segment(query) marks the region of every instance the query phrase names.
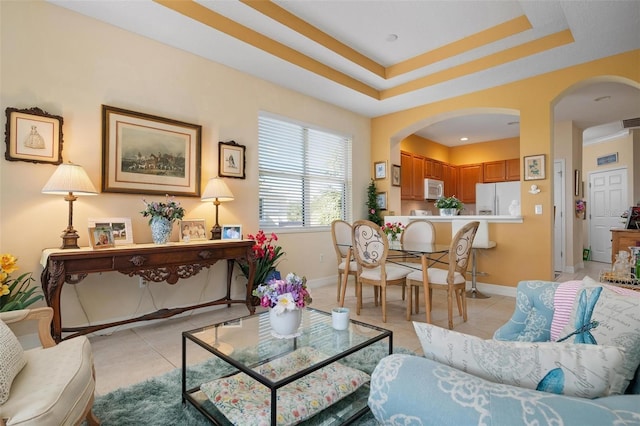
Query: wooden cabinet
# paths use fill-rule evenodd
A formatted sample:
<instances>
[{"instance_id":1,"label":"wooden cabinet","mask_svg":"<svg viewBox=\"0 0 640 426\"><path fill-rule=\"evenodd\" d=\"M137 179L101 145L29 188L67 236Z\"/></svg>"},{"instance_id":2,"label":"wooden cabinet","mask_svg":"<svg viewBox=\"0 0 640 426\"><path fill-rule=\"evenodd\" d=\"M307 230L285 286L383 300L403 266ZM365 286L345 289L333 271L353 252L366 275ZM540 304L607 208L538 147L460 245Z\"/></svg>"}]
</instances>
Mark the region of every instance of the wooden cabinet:
<instances>
[{"instance_id":1,"label":"wooden cabinet","mask_svg":"<svg viewBox=\"0 0 640 426\"><path fill-rule=\"evenodd\" d=\"M626 229L611 229L612 237L612 257L611 264L615 263L615 257L619 252L621 250L629 251L628 247L636 246L638 241L640 243L640 230Z\"/></svg>"},{"instance_id":2,"label":"wooden cabinet","mask_svg":"<svg viewBox=\"0 0 640 426\"><path fill-rule=\"evenodd\" d=\"M506 165L506 181L520 181L520 161L518 157L514 159L510 159L505 161Z\"/></svg>"},{"instance_id":3,"label":"wooden cabinet","mask_svg":"<svg viewBox=\"0 0 640 426\"><path fill-rule=\"evenodd\" d=\"M410 200L422 200L424 196L424 176L425 158L422 156L406 152L401 152L401 199Z\"/></svg>"},{"instance_id":4,"label":"wooden cabinet","mask_svg":"<svg viewBox=\"0 0 640 426\"><path fill-rule=\"evenodd\" d=\"M455 166L443 163L442 167L443 173L444 189L444 195L447 197L453 196L457 196L458 192L458 168Z\"/></svg>"},{"instance_id":5,"label":"wooden cabinet","mask_svg":"<svg viewBox=\"0 0 640 426\"><path fill-rule=\"evenodd\" d=\"M440 180L443 180L443 163L435 160L431 160L432 163L431 168L431 173L429 177Z\"/></svg>"},{"instance_id":6,"label":"wooden cabinet","mask_svg":"<svg viewBox=\"0 0 640 426\"><path fill-rule=\"evenodd\" d=\"M504 182L506 179L506 164L504 160L496 161L483 163L483 182L487 183Z\"/></svg>"},{"instance_id":7,"label":"wooden cabinet","mask_svg":"<svg viewBox=\"0 0 640 426\"><path fill-rule=\"evenodd\" d=\"M483 164L471 164L458 167L459 187L459 191L458 198L464 203L475 203L476 183L483 183Z\"/></svg>"}]
</instances>

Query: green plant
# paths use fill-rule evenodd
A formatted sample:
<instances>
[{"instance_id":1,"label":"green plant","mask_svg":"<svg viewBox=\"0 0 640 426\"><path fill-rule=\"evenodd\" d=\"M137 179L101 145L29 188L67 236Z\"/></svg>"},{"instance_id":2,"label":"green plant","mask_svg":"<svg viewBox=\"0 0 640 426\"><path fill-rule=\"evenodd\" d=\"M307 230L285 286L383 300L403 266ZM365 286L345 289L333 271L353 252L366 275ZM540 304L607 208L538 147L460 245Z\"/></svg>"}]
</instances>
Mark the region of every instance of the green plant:
<instances>
[{"instance_id":1,"label":"green plant","mask_svg":"<svg viewBox=\"0 0 640 426\"><path fill-rule=\"evenodd\" d=\"M368 187L367 194L368 220L379 225L383 225L383 220L379 214L379 207L377 201L377 191L374 180L372 178Z\"/></svg>"},{"instance_id":2,"label":"green plant","mask_svg":"<svg viewBox=\"0 0 640 426\"><path fill-rule=\"evenodd\" d=\"M262 229L255 235L248 234L248 239L256 241L252 249L256 260L255 267L254 279L253 283L248 283L255 289L259 285L267 282L268 275L275 271L279 260L285 253L282 249L282 247L275 244L278 239L277 235L273 232L268 238ZM244 276L248 278L249 274L249 265L245 260L239 263Z\"/></svg>"},{"instance_id":3,"label":"green plant","mask_svg":"<svg viewBox=\"0 0 640 426\"><path fill-rule=\"evenodd\" d=\"M43 294L33 294L39 289L36 287L30 287L30 283L34 281L30 273L24 273L14 280L10 279L10 274L18 269L17 264L17 259L13 256L9 254L4 254L0 256L0 312L24 309L30 305L43 298Z\"/></svg>"},{"instance_id":4,"label":"green plant","mask_svg":"<svg viewBox=\"0 0 640 426\"><path fill-rule=\"evenodd\" d=\"M441 197L435 202L435 206L440 209L455 209L459 210L463 208L464 204L458 199L454 196L449 197Z\"/></svg>"}]
</instances>

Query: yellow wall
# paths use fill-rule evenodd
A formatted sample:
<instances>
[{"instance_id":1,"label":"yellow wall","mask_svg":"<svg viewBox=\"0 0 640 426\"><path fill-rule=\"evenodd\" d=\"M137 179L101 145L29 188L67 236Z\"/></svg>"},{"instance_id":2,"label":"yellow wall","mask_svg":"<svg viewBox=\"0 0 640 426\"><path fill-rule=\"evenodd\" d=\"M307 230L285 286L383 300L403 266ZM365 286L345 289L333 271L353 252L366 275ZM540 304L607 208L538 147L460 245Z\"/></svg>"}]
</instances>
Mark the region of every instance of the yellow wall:
<instances>
[{"instance_id":1,"label":"yellow wall","mask_svg":"<svg viewBox=\"0 0 640 426\"><path fill-rule=\"evenodd\" d=\"M450 158L450 148L425 138L423 138L417 135L410 135L401 141L400 148L403 151L421 155L429 158L448 163L451 163Z\"/></svg>"},{"instance_id":2,"label":"yellow wall","mask_svg":"<svg viewBox=\"0 0 640 426\"><path fill-rule=\"evenodd\" d=\"M497 224L490 230L492 237L498 244L497 249L488 251L482 267L490 273L487 282L511 286L524 279L553 279L552 238L553 201L552 164L553 106L565 91L571 90L572 86L589 79L595 79L626 82L636 87L640 86L640 50L617 55L523 80L375 118L372 122L372 153L377 158L392 158L398 155L401 140L418 129L446 118L482 111L488 112L520 114L520 156L544 154L546 158L546 178L535 182L543 191L537 195L532 195L527 192L530 182L523 182L521 206L524 223L519 225L509 224ZM400 190L391 190L389 200L390 210L400 210ZM543 209L543 215L534 215L534 206L540 204ZM381 191L389 190L388 180L379 184Z\"/></svg>"},{"instance_id":3,"label":"yellow wall","mask_svg":"<svg viewBox=\"0 0 640 426\"><path fill-rule=\"evenodd\" d=\"M83 16L43 1L2 2L0 6L1 74L1 109L39 107L48 112L63 117L63 159L83 165L97 189L101 184L101 105L104 104L202 125L202 186L218 172L218 141L234 140L247 147L246 179L225 179L236 198L220 205L220 223L241 223L245 234L258 231L257 120L260 111L266 111L352 136L357 159L353 165L353 206L355 218L366 217L366 190L370 177L370 119L272 84L185 52ZM12 162L0 159L0 252L17 255L22 272L32 271L39 280L41 249L61 245L60 235L67 223L68 206L63 197L40 194L42 188L55 169L53 165ZM226 264L221 263L191 279L183 280L172 286L165 283L151 283L148 289L139 289L137 279L118 273L91 276L77 286L64 286L62 303L65 325L125 318L153 310L157 307L174 306L220 297L223 293ZM285 273L292 271L308 276L310 284L326 281L335 282L336 266L330 231L280 234L280 242L287 254L280 268ZM131 217L135 242L151 242L148 222L139 212L143 209L142 198L160 201L163 197L135 194L102 193L95 197L80 197L74 204L74 225L80 236L79 245L88 246L87 222L90 217ZM179 197L190 218L206 218L208 229L214 224L213 203L202 203L199 198ZM234 296L242 295L244 280L234 280ZM171 241L179 240L175 230Z\"/></svg>"},{"instance_id":4,"label":"yellow wall","mask_svg":"<svg viewBox=\"0 0 640 426\"><path fill-rule=\"evenodd\" d=\"M451 164L458 165L470 164L504 160L515 158L519 158L519 138L509 138L505 139L478 143L450 148L450 159Z\"/></svg>"}]
</instances>

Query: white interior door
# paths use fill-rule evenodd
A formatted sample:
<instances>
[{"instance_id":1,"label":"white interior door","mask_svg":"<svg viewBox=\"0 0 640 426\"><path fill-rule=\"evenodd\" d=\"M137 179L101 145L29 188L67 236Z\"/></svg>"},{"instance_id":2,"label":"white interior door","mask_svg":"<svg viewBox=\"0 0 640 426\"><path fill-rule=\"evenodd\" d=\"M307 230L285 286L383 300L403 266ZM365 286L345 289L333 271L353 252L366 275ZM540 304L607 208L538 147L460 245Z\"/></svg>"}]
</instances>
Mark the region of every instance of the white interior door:
<instances>
[{"instance_id":1,"label":"white interior door","mask_svg":"<svg viewBox=\"0 0 640 426\"><path fill-rule=\"evenodd\" d=\"M624 225L621 220L621 214L629 208L627 200L627 168L622 168L605 171L589 173L589 199L587 203L587 210L589 214L589 239L593 261L610 263L612 253L611 228L623 228Z\"/></svg>"},{"instance_id":2,"label":"white interior door","mask_svg":"<svg viewBox=\"0 0 640 426\"><path fill-rule=\"evenodd\" d=\"M554 221L554 271L564 272L565 234L564 214L565 186L565 165L564 160L554 160L554 208L555 212Z\"/></svg>"}]
</instances>

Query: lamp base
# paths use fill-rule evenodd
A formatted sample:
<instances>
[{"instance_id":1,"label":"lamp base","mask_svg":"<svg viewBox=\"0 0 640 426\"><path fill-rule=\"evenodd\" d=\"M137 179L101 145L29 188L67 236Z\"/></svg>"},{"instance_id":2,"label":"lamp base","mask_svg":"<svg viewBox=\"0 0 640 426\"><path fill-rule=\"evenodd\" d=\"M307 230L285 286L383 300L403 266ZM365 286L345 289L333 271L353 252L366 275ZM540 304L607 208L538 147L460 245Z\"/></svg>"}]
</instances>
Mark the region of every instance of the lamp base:
<instances>
[{"instance_id":1,"label":"lamp base","mask_svg":"<svg viewBox=\"0 0 640 426\"><path fill-rule=\"evenodd\" d=\"M220 226L218 225L216 225L211 228L211 240L220 240L222 236L222 230Z\"/></svg>"},{"instance_id":2,"label":"lamp base","mask_svg":"<svg viewBox=\"0 0 640 426\"><path fill-rule=\"evenodd\" d=\"M79 236L76 231L72 229L73 230L66 230L61 236L63 243L60 249L76 249L80 248L77 242Z\"/></svg>"}]
</instances>

